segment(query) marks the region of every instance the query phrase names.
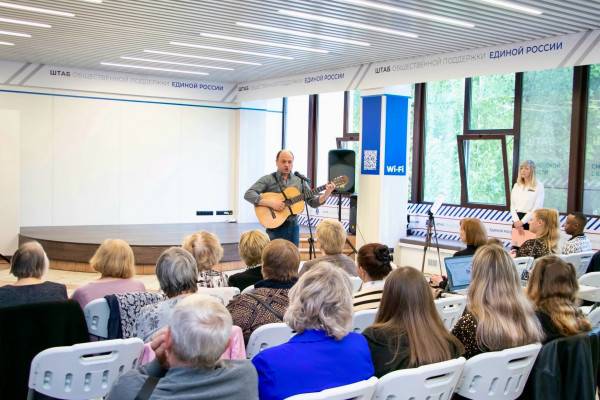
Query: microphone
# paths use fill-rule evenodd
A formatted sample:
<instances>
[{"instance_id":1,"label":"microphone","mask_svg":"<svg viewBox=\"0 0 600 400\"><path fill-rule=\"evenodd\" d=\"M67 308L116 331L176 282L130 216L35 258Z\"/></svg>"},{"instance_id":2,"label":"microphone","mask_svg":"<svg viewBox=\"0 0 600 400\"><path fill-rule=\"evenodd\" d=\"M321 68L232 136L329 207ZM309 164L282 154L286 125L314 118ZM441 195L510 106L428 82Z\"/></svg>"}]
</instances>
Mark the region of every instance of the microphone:
<instances>
[{"instance_id":1,"label":"microphone","mask_svg":"<svg viewBox=\"0 0 600 400\"><path fill-rule=\"evenodd\" d=\"M308 183L310 183L310 179L308 179L308 178L297 171L295 171L294 174L295 176L304 181Z\"/></svg>"}]
</instances>

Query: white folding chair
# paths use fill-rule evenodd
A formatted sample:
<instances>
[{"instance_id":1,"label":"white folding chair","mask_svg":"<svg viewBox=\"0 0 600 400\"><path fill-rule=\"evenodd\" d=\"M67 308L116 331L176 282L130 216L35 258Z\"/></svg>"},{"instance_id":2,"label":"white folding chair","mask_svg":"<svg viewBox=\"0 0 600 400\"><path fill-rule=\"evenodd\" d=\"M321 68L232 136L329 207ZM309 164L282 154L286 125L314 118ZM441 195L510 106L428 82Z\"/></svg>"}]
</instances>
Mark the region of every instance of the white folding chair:
<instances>
[{"instance_id":1,"label":"white folding chair","mask_svg":"<svg viewBox=\"0 0 600 400\"><path fill-rule=\"evenodd\" d=\"M361 287L363 282L362 282L361 278L354 276L349 276L351 283L352 283L353 293L355 293L359 291Z\"/></svg>"},{"instance_id":2,"label":"white folding chair","mask_svg":"<svg viewBox=\"0 0 600 400\"><path fill-rule=\"evenodd\" d=\"M595 254L592 250L587 252L576 253L564 255L559 255L559 257L565 261L573 264L575 268L577 277L583 276L586 272L592 257Z\"/></svg>"},{"instance_id":3,"label":"white folding chair","mask_svg":"<svg viewBox=\"0 0 600 400\"><path fill-rule=\"evenodd\" d=\"M592 326L592 330L600 326L600 308L597 308L593 310L587 315L587 317L590 322Z\"/></svg>"},{"instance_id":4,"label":"white folding chair","mask_svg":"<svg viewBox=\"0 0 600 400\"><path fill-rule=\"evenodd\" d=\"M364 329L373 324L377 313L377 309L370 309L368 310L364 310L358 311L353 314L352 327L353 332L362 333Z\"/></svg>"},{"instance_id":5,"label":"white folding chair","mask_svg":"<svg viewBox=\"0 0 600 400\"><path fill-rule=\"evenodd\" d=\"M236 296L240 294L240 290L236 287L220 287L212 288L198 287L198 293L204 294L216 297L220 299L224 305L228 305L229 302Z\"/></svg>"},{"instance_id":6,"label":"white folding chair","mask_svg":"<svg viewBox=\"0 0 600 400\"><path fill-rule=\"evenodd\" d=\"M416 368L407 369L391 372L379 379L373 400L423 400L427 399L448 400L452 397L455 388L458 382L466 360L462 357L447 361L423 366Z\"/></svg>"},{"instance_id":7,"label":"white folding chair","mask_svg":"<svg viewBox=\"0 0 600 400\"><path fill-rule=\"evenodd\" d=\"M91 301L84 308L84 314L89 333L100 338L108 338L108 322L110 315L110 308L105 298L100 298Z\"/></svg>"},{"instance_id":8,"label":"white folding chair","mask_svg":"<svg viewBox=\"0 0 600 400\"><path fill-rule=\"evenodd\" d=\"M529 276L529 272L533 265L534 261L534 257L518 257L513 259L516 267L519 278L523 281L527 281Z\"/></svg>"},{"instance_id":9,"label":"white folding chair","mask_svg":"<svg viewBox=\"0 0 600 400\"><path fill-rule=\"evenodd\" d=\"M466 362L460 381L455 392L462 396L471 399L495 399L510 400L518 398L522 393L537 356L541 348L541 344L538 343L500 351L484 353L473 357Z\"/></svg>"},{"instance_id":10,"label":"white folding chair","mask_svg":"<svg viewBox=\"0 0 600 400\"><path fill-rule=\"evenodd\" d=\"M371 400L377 384L378 380L376 377L371 377L370 379L347 385L324 390L320 392L300 394L289 397L285 400L346 400L350 399L355 400Z\"/></svg>"},{"instance_id":11,"label":"white folding chair","mask_svg":"<svg viewBox=\"0 0 600 400\"><path fill-rule=\"evenodd\" d=\"M580 286L586 286L596 288L599 290L586 291L578 295L580 299L595 302L600 302L600 272L589 272L591 273L586 273L579 278L578 282Z\"/></svg>"},{"instance_id":12,"label":"white folding chair","mask_svg":"<svg viewBox=\"0 0 600 400\"><path fill-rule=\"evenodd\" d=\"M443 322L445 327L450 331L462 315L466 306L467 300L466 296L456 295L434 300L434 302L439 315Z\"/></svg>"},{"instance_id":13,"label":"white folding chair","mask_svg":"<svg viewBox=\"0 0 600 400\"><path fill-rule=\"evenodd\" d=\"M291 328L286 323L271 323L258 327L250 336L246 349L247 358L251 359L262 350L288 342L289 340L294 334Z\"/></svg>"},{"instance_id":14,"label":"white folding chair","mask_svg":"<svg viewBox=\"0 0 600 400\"><path fill-rule=\"evenodd\" d=\"M251 286L248 286L242 290L241 294L243 294L248 293L254 290L255 289L254 285L249 285Z\"/></svg>"},{"instance_id":15,"label":"white folding chair","mask_svg":"<svg viewBox=\"0 0 600 400\"><path fill-rule=\"evenodd\" d=\"M34 391L55 398L67 400L77 400L97 398L101 398L107 394L117 379L123 374L137 367L144 344L140 338L128 338L86 343L70 346L49 348L39 353L32 359L28 385L29 389L28 399L33 399Z\"/></svg>"}]
</instances>

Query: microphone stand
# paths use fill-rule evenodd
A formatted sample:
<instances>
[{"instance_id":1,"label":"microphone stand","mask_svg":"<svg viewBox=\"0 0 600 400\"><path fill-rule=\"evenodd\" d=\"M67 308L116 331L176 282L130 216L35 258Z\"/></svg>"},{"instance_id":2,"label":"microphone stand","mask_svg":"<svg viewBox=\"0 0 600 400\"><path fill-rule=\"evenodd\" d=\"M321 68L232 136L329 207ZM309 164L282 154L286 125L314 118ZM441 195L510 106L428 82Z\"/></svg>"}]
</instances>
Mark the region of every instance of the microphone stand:
<instances>
[{"instance_id":1,"label":"microphone stand","mask_svg":"<svg viewBox=\"0 0 600 400\"><path fill-rule=\"evenodd\" d=\"M427 252L431 245L432 240L432 236L435 236L435 245L437 249L438 263L440 270L440 275L443 275L442 271L440 251L437 234L437 231L435 223L435 219L433 213L429 209L428 214L426 241L423 250L423 256L422 261L421 272L424 273L425 261Z\"/></svg>"},{"instance_id":2,"label":"microphone stand","mask_svg":"<svg viewBox=\"0 0 600 400\"><path fill-rule=\"evenodd\" d=\"M312 227L311 219L310 214L308 209L309 207L307 203L306 186L303 184L309 182L308 180L301 177L299 177L302 181L302 192L305 203L305 208L307 219L309 230L309 236L308 240L309 244L309 261L316 257L315 242Z\"/></svg>"},{"instance_id":3,"label":"microphone stand","mask_svg":"<svg viewBox=\"0 0 600 400\"><path fill-rule=\"evenodd\" d=\"M336 190L336 191L338 195L338 221L341 222L342 216L341 218L342 210L342 204L341 206L342 200L342 192ZM357 250L356 249L349 240L347 236L345 241L349 246L352 250L351 256L352 255L357 254Z\"/></svg>"}]
</instances>

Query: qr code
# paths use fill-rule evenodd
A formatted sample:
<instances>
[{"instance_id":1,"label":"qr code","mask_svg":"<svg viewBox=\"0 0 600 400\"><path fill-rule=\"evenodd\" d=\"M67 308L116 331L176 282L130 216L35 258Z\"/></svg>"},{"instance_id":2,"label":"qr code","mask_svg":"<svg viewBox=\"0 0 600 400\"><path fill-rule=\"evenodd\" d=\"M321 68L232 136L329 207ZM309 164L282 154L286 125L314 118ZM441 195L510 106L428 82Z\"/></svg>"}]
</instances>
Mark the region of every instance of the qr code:
<instances>
[{"instance_id":1,"label":"qr code","mask_svg":"<svg viewBox=\"0 0 600 400\"><path fill-rule=\"evenodd\" d=\"M363 160L364 170L376 170L377 166L377 159L378 151L376 150L364 150L363 155Z\"/></svg>"}]
</instances>

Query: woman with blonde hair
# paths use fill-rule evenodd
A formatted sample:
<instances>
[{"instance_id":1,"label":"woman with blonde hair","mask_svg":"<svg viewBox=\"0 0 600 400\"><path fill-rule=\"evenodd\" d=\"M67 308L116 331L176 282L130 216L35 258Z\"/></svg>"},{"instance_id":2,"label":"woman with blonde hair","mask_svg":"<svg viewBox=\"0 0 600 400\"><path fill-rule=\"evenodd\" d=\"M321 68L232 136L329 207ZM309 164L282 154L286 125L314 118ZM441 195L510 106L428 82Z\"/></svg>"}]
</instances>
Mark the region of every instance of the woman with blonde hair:
<instances>
[{"instance_id":1,"label":"woman with blonde hair","mask_svg":"<svg viewBox=\"0 0 600 400\"><path fill-rule=\"evenodd\" d=\"M549 255L538 259L528 281L527 294L536 307L536 313L545 333L547 341L562 337L570 336L591 330L591 325L578 308L577 295L579 288L574 266L553 255Z\"/></svg>"},{"instance_id":2,"label":"woman with blonde hair","mask_svg":"<svg viewBox=\"0 0 600 400\"><path fill-rule=\"evenodd\" d=\"M486 243L488 239L486 230L482 222L477 218L464 218L460 220L460 228L459 232L461 241L468 246L464 249L456 252L453 256L466 256L473 255L478 248Z\"/></svg>"},{"instance_id":3,"label":"woman with blonde hair","mask_svg":"<svg viewBox=\"0 0 600 400\"><path fill-rule=\"evenodd\" d=\"M101 274L100 278L85 285L75 290L71 298L78 302L83 309L90 301L112 294L120 294L134 292L146 292L144 284L138 280L132 279L135 275L135 263L133 250L126 241L119 239L106 239L99 247L93 256L90 260L90 264L93 269Z\"/></svg>"},{"instance_id":4,"label":"woman with blonde hair","mask_svg":"<svg viewBox=\"0 0 600 400\"><path fill-rule=\"evenodd\" d=\"M375 376L379 377L396 370L408 368L415 368L420 366L444 361L462 356L464 349L459 340L448 332L441 319L436 309L432 293L422 273L411 267L400 267L389 274L386 280L382 298L374 324L363 331L369 345L375 370Z\"/></svg>"},{"instance_id":5,"label":"woman with blonde hair","mask_svg":"<svg viewBox=\"0 0 600 400\"><path fill-rule=\"evenodd\" d=\"M518 178L511 192L511 214L514 228L521 231L530 229L528 223L531 219L535 210L543 207L544 197L544 186L536 177L536 168L535 163L531 160L525 160L520 164Z\"/></svg>"},{"instance_id":6,"label":"woman with blonde hair","mask_svg":"<svg viewBox=\"0 0 600 400\"><path fill-rule=\"evenodd\" d=\"M291 329L297 332L287 343L261 351L252 360L259 376L259 396L261 400L282 399L301 393L317 392L326 389L345 385L368 379L374 374L373 365L366 340L361 334L351 332L352 318L352 287L348 275L339 268L327 262L317 263L310 271L302 275L290 292L290 303L283 319Z\"/></svg>"},{"instance_id":7,"label":"woman with blonde hair","mask_svg":"<svg viewBox=\"0 0 600 400\"><path fill-rule=\"evenodd\" d=\"M520 280L512 258L502 247L495 245L486 245L479 248L474 255L472 267L472 278L468 293L468 311L459 319L452 332L461 342L465 348L465 357L469 358L484 352L501 350L539 342L543 339L543 332L535 315L533 306L525 294L520 284Z\"/></svg>"},{"instance_id":8,"label":"woman with blonde hair","mask_svg":"<svg viewBox=\"0 0 600 400\"><path fill-rule=\"evenodd\" d=\"M525 257L530 256L534 258L538 258L546 255L558 253L558 246L560 235L558 210L542 208L533 212L533 216L530 222L530 231L536 235L536 239L529 239L523 243L516 253L517 257Z\"/></svg>"},{"instance_id":9,"label":"woman with blonde hair","mask_svg":"<svg viewBox=\"0 0 600 400\"><path fill-rule=\"evenodd\" d=\"M223 249L218 238L215 234L205 231L200 231L184 238L182 248L191 253L196 261L198 272L198 286L207 288L218 287L228 287L227 277L222 272L212 269L221 259L223 255Z\"/></svg>"},{"instance_id":10,"label":"woman with blonde hair","mask_svg":"<svg viewBox=\"0 0 600 400\"><path fill-rule=\"evenodd\" d=\"M263 251L270 241L267 234L260 230L251 230L243 233L240 238L239 246L239 254L246 267L245 271L231 275L228 280L229 287L236 287L243 291L246 287L251 286L263 279L261 268L262 263L261 260Z\"/></svg>"},{"instance_id":11,"label":"woman with blonde hair","mask_svg":"<svg viewBox=\"0 0 600 400\"><path fill-rule=\"evenodd\" d=\"M343 225L339 221L332 219L325 219L318 224L316 231L316 235L318 244L323 255L309 261L305 262L300 271L300 275L308 271L314 265L319 262L326 261L341 268L350 275L357 276L357 266L353 259L343 253L347 237L346 231Z\"/></svg>"}]
</instances>

